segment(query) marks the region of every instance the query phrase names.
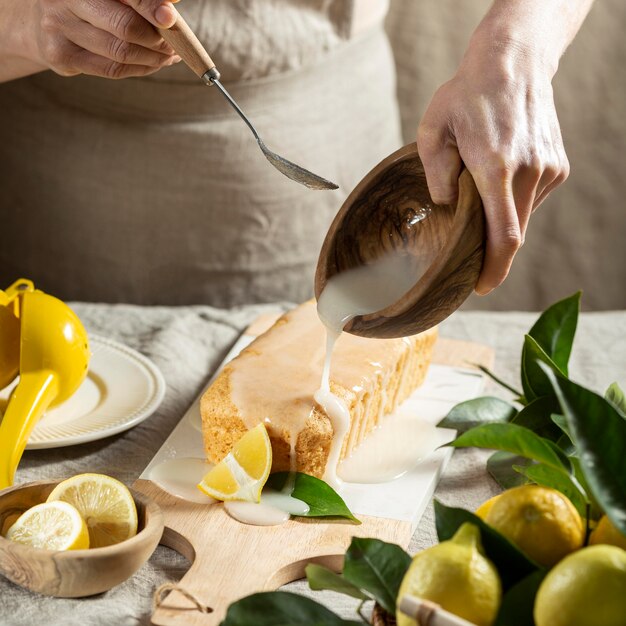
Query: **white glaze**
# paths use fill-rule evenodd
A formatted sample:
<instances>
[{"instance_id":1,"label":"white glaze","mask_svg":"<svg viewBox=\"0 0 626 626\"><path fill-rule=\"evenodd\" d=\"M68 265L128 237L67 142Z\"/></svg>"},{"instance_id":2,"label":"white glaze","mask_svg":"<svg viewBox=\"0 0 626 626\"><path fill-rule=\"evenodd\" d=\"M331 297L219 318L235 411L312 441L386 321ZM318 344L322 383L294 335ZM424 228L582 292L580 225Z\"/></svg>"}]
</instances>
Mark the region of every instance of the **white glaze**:
<instances>
[{"instance_id":1,"label":"white glaze","mask_svg":"<svg viewBox=\"0 0 626 626\"><path fill-rule=\"evenodd\" d=\"M382 483L395 479L412 469L437 447L439 440L435 426L427 423L419 416L405 410L400 409L390 415L386 416L381 424L371 432L351 454L340 463L337 472L342 480L352 483Z\"/></svg>"},{"instance_id":2,"label":"white glaze","mask_svg":"<svg viewBox=\"0 0 626 626\"><path fill-rule=\"evenodd\" d=\"M359 452L340 478L337 469L345 437L350 430L350 413L342 399L333 394L330 388L330 372L333 349L346 324L356 316L372 313L383 309L397 301L416 283L427 268L427 264L410 255L397 253L384 256L369 265L365 265L337 274L328 281L318 301L317 308L318 314L327 331L326 352L320 389L314 394L314 398L323 408L331 420L333 428L333 439L323 478L334 488L338 488L343 480L351 482L384 482L390 471L387 462L369 467L366 460L360 461L364 454ZM363 433L358 434L353 430L350 444L354 444L354 437L362 439ZM386 402L380 404L380 421ZM386 437L385 444L393 443L393 438ZM373 467L378 467L380 474L378 479ZM396 466L394 470L403 473L410 468L402 470ZM360 472L367 476L367 481L362 478ZM387 382L383 381L383 394ZM382 449L377 452L381 459ZM376 440L382 440L380 434Z\"/></svg>"},{"instance_id":3,"label":"white glaze","mask_svg":"<svg viewBox=\"0 0 626 626\"><path fill-rule=\"evenodd\" d=\"M271 490L263 490L260 503L234 501L224 502L225 509L229 515L240 522L252 525L265 526L280 525L289 520L291 515L306 515L310 507L305 503L283 492L278 492Z\"/></svg>"},{"instance_id":4,"label":"white glaze","mask_svg":"<svg viewBox=\"0 0 626 626\"><path fill-rule=\"evenodd\" d=\"M196 486L214 465L204 459L194 458L175 458L166 460L151 468L148 478L167 492L177 497L193 502L204 504L212 504L218 501L203 493Z\"/></svg>"}]
</instances>

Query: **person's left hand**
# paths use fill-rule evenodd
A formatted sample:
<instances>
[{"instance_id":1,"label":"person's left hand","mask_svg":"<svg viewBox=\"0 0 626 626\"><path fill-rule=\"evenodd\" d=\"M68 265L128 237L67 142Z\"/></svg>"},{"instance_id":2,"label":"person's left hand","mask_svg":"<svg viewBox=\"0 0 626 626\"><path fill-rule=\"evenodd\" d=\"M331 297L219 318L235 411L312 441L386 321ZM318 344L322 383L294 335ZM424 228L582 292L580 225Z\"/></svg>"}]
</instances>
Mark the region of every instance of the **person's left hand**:
<instances>
[{"instance_id":1,"label":"person's left hand","mask_svg":"<svg viewBox=\"0 0 626 626\"><path fill-rule=\"evenodd\" d=\"M514 256L524 241L530 215L569 174L569 164L564 149L551 86L552 71L539 63L530 51L514 45L493 50L487 45L470 47L456 75L436 92L418 128L417 145L425 170L430 193L435 203L450 203L456 201L459 176L463 163L473 177L483 202L487 225L487 240L484 265L475 291L483 296L502 283L508 274Z\"/></svg>"}]
</instances>

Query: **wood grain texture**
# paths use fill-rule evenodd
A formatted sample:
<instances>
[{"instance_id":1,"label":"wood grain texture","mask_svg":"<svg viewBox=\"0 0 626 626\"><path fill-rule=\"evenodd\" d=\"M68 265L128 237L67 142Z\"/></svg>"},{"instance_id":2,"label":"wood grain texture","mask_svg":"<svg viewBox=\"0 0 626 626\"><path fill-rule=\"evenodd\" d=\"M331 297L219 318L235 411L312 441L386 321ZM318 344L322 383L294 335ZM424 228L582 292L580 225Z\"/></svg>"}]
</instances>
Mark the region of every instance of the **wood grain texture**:
<instances>
[{"instance_id":1,"label":"wood grain texture","mask_svg":"<svg viewBox=\"0 0 626 626\"><path fill-rule=\"evenodd\" d=\"M363 265L393 251L411 255L421 267L424 263L429 268L415 286L398 301L376 313L356 317L346 325L345 330L356 335L382 338L408 336L424 331L440 322L456 310L474 289L483 263L485 235L485 219L481 200L471 175L464 169L459 179L459 196L456 205L435 205L429 194L423 167L418 155L416 144L410 144L390 155L365 176L345 201L330 227L321 250L315 277L315 295L319 297L329 279L337 273ZM424 210L431 212L425 219L418 219Z\"/></svg>"},{"instance_id":2,"label":"wood grain texture","mask_svg":"<svg viewBox=\"0 0 626 626\"><path fill-rule=\"evenodd\" d=\"M213 613L203 614L196 610L180 592L172 591L153 615L152 622L159 626L213 626L220 623L230 603L252 593L274 589L304 576L304 567L311 562L319 563L338 571L342 568L344 552L354 536L375 537L407 547L412 533L410 521L361 516L362 525L355 525L347 521L326 522L319 519L294 519L281 526L269 527L250 526L237 522L226 513L221 505L210 506L189 502L171 495L150 481L141 479L133 485L158 503L166 519L162 543L184 555L192 564L179 583L181 587L195 595L201 603L214 609ZM438 339L432 363L469 368L470 362L492 367L494 355L493 350L485 345L453 340ZM254 323L246 332L253 335ZM262 329L269 317L257 328Z\"/></svg>"},{"instance_id":3,"label":"wood grain texture","mask_svg":"<svg viewBox=\"0 0 626 626\"><path fill-rule=\"evenodd\" d=\"M170 29L157 29L162 38L173 47L176 52L195 74L201 77L208 71L216 66L204 47L200 42L189 26L180 14L177 11L177 18L175 23Z\"/></svg>"},{"instance_id":4,"label":"wood grain texture","mask_svg":"<svg viewBox=\"0 0 626 626\"><path fill-rule=\"evenodd\" d=\"M34 548L7 540L4 535L13 522L28 508L45 501L58 482L41 481L9 488L0 493L0 530L3 535L0 539L0 573L16 584L41 594L59 597L84 597L104 592L119 584L135 573L150 556L160 541L163 531L163 516L157 505L143 494L132 491L138 514L138 533L135 537L112 546L87 550L53 551Z\"/></svg>"}]
</instances>

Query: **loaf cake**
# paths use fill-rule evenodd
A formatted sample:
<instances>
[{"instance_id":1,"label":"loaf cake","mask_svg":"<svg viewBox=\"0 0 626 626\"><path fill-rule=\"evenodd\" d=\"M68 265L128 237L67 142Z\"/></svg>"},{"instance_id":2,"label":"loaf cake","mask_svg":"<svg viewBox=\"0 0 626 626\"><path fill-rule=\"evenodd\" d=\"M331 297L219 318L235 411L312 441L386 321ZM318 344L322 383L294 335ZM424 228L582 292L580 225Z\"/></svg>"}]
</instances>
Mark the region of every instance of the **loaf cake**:
<instances>
[{"instance_id":1,"label":"loaf cake","mask_svg":"<svg viewBox=\"0 0 626 626\"><path fill-rule=\"evenodd\" d=\"M209 460L217 464L243 434L261 422L266 423L273 450L272 471L296 470L321 478L324 474L333 439L332 420L314 400L314 394L320 386L326 343L325 328L318 317L314 301L309 301L284 315L267 331L257 338L226 366L203 395L201 402L204 447ZM343 333L336 343L332 356L330 375L330 390L346 404L350 414L350 428L342 444L340 459L349 454L378 423L413 392L424 380L437 334L436 328L412 337L395 339L369 339Z\"/></svg>"}]
</instances>

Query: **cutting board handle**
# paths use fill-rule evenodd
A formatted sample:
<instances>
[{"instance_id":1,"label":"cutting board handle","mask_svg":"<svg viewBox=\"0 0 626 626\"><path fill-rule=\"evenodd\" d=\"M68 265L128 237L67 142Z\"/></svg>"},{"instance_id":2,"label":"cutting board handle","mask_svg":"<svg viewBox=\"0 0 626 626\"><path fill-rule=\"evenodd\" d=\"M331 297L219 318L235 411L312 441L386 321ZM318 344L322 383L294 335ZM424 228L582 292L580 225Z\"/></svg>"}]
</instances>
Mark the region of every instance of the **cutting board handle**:
<instances>
[{"instance_id":1,"label":"cutting board handle","mask_svg":"<svg viewBox=\"0 0 626 626\"><path fill-rule=\"evenodd\" d=\"M134 483L134 488L148 495L159 504L164 514L165 529L161 543L177 551L191 561L191 567L176 585L193 596L201 605L213 608L211 613L203 613L181 592L173 590L163 600L152 616L152 623L158 626L218 626L231 603L253 593L272 590L304 576L304 568L309 563L318 563L337 571L341 569L345 552L353 536L376 537L406 546L411 536L411 522L363 516L361 526L344 521L326 523L318 519L291 521L279 526L259 527L240 523L229 516L221 505L203 505L179 499L167 493L149 480L140 479Z\"/></svg>"}]
</instances>

